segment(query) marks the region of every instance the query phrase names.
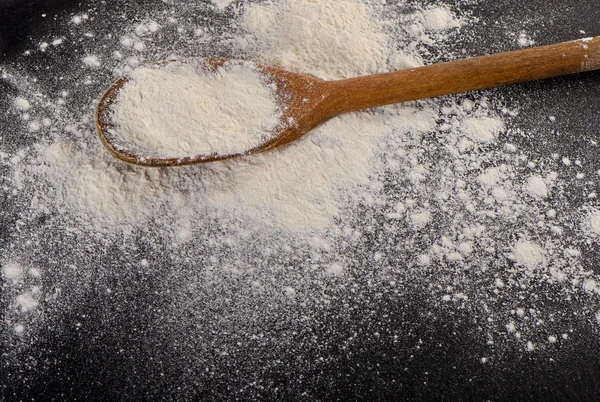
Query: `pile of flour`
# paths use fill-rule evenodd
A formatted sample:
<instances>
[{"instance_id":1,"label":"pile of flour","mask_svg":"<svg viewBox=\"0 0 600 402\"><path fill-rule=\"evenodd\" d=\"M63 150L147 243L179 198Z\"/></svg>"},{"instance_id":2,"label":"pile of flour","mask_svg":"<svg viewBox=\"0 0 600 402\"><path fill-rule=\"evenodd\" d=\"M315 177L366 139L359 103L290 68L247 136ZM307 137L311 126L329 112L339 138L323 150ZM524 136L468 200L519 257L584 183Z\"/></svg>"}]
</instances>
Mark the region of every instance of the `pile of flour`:
<instances>
[{"instance_id":1,"label":"pile of flour","mask_svg":"<svg viewBox=\"0 0 600 402\"><path fill-rule=\"evenodd\" d=\"M110 131L110 142L119 150L126 151L145 157L174 158L216 154L221 155L241 154L258 146L271 138L280 120L281 113L273 87L269 85L266 78L254 64L229 62L213 71L202 59L183 62L171 62L155 68L136 68L131 75L131 79L124 84L111 108L111 122L115 126Z\"/></svg>"},{"instance_id":2,"label":"pile of flour","mask_svg":"<svg viewBox=\"0 0 600 402\"><path fill-rule=\"evenodd\" d=\"M382 161L374 157L383 138L394 133L422 132L432 127L436 115L430 110L419 111L412 107L398 106L386 112L379 110L347 114L331 120L289 146L264 154L188 168L155 171L128 165L117 160L105 151L97 141L81 141L81 133L75 142L62 140L52 144L39 144L30 172L16 175L17 187L24 187L31 176L49 179L51 192L64 201L55 206L66 214L75 213L79 219L90 220L98 231L113 230L129 224L142 225L155 218L157 211L163 211L174 218L173 222L196 221L201 216L217 216L224 221L242 221L244 225L260 224L297 233L324 233L350 200L362 196L360 188L373 182ZM370 6L360 1L350 0L324 5L309 0L252 5L241 17L241 25L248 31L237 38L241 51L256 55L252 58L262 64L272 64L324 78L341 78L392 70L389 61L412 64L414 57L388 49L388 40ZM156 69L138 68L131 86L124 88L114 114L121 123L115 134L134 132L133 139L154 134L149 140L162 146L174 146L168 135L177 135L175 143L186 145L178 139L183 135L196 146L222 145L224 139L216 134L207 145L195 128L213 126L232 133L249 133L244 128L260 126L271 104L250 94L234 105L235 111L197 108L197 100L207 103L209 93L219 99L233 100L245 88L266 95L271 90L249 64L232 65L228 90L220 87L227 82L215 80L213 75L197 78L196 70L183 63ZM263 26L249 27L248 18L262 19L286 15L263 33ZM181 98L189 79L215 86L212 93L203 87L189 91L189 98ZM272 59L274 54L292 54L305 49L301 60ZM248 150L242 139L225 141L231 148L226 151ZM130 63L130 59L119 53L120 64L114 69L115 75L121 74ZM158 86L165 87L174 103L165 103L163 97L156 98ZM144 85L139 73L152 78L154 86ZM173 82L173 73L164 68L172 68L182 78ZM308 11L312 16L310 23L300 23ZM250 114L245 122L238 113L244 109ZM244 74L248 75L249 82L234 82ZM149 145L137 139L136 147ZM350 42L338 44L340 36ZM249 105L258 106L255 116L252 110ZM177 156L188 149L176 149ZM152 107L141 107L141 100ZM73 160L79 168L73 171Z\"/></svg>"}]
</instances>

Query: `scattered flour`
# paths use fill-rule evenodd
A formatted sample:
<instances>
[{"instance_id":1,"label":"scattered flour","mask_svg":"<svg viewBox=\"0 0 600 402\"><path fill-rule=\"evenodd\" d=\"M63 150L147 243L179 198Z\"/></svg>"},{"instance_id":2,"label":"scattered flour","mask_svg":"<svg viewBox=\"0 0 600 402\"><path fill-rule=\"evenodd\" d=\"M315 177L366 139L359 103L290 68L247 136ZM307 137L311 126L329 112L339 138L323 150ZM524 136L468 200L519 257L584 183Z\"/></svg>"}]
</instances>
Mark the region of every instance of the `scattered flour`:
<instances>
[{"instance_id":1,"label":"scattered flour","mask_svg":"<svg viewBox=\"0 0 600 402\"><path fill-rule=\"evenodd\" d=\"M531 271L541 267L544 264L545 258L543 249L537 244L533 242L525 240L520 240L515 245L512 252L512 258L517 264Z\"/></svg>"},{"instance_id":2,"label":"scattered flour","mask_svg":"<svg viewBox=\"0 0 600 402\"><path fill-rule=\"evenodd\" d=\"M120 39L120 43L123 47L127 48L131 48L133 47L134 43L133 39L129 36L124 36ZM119 57L122 58L122 57L123 56Z\"/></svg>"},{"instance_id":3,"label":"scattered flour","mask_svg":"<svg viewBox=\"0 0 600 402\"><path fill-rule=\"evenodd\" d=\"M489 188L496 186L502 177L501 169L497 167L492 167L487 169L477 177L477 181L481 186Z\"/></svg>"},{"instance_id":4,"label":"scattered flour","mask_svg":"<svg viewBox=\"0 0 600 402\"><path fill-rule=\"evenodd\" d=\"M489 117L474 117L463 120L462 125L468 137L477 142L483 143L487 143L495 141L498 133L504 129L504 123L501 119Z\"/></svg>"},{"instance_id":5,"label":"scattered flour","mask_svg":"<svg viewBox=\"0 0 600 402\"><path fill-rule=\"evenodd\" d=\"M548 197L548 192L547 185L541 177L537 176L531 176L527 181L525 187L525 191L530 195L535 197L544 198Z\"/></svg>"},{"instance_id":6,"label":"scattered flour","mask_svg":"<svg viewBox=\"0 0 600 402\"><path fill-rule=\"evenodd\" d=\"M21 310L21 311L26 312L35 309L39 304L39 303L34 297L31 293L25 293L21 294L16 297L16 301Z\"/></svg>"},{"instance_id":7,"label":"scattered flour","mask_svg":"<svg viewBox=\"0 0 600 402\"><path fill-rule=\"evenodd\" d=\"M424 11L423 13L424 23L425 28L429 30L438 31L447 30L460 27L461 24L455 19L454 13L449 9L445 7L435 7Z\"/></svg>"},{"instance_id":8,"label":"scattered flour","mask_svg":"<svg viewBox=\"0 0 600 402\"><path fill-rule=\"evenodd\" d=\"M76 25L80 25L81 24L85 21L89 19L89 17L87 14L83 14L81 15L76 15L71 18L71 22Z\"/></svg>"},{"instance_id":9,"label":"scattered flour","mask_svg":"<svg viewBox=\"0 0 600 402\"><path fill-rule=\"evenodd\" d=\"M223 10L236 0L211 0L211 1L219 10Z\"/></svg>"},{"instance_id":10,"label":"scattered flour","mask_svg":"<svg viewBox=\"0 0 600 402\"><path fill-rule=\"evenodd\" d=\"M30 109L30 105L29 101L23 98L19 97L16 97L14 103L17 110L25 112L29 110Z\"/></svg>"},{"instance_id":11,"label":"scattered flour","mask_svg":"<svg viewBox=\"0 0 600 402\"><path fill-rule=\"evenodd\" d=\"M410 216L410 220L413 226L417 229L419 229L425 227L431 220L431 214L428 210L413 214Z\"/></svg>"},{"instance_id":12,"label":"scattered flour","mask_svg":"<svg viewBox=\"0 0 600 402\"><path fill-rule=\"evenodd\" d=\"M529 47L534 46L536 42L525 33L520 33L517 42L520 47Z\"/></svg>"},{"instance_id":13,"label":"scattered flour","mask_svg":"<svg viewBox=\"0 0 600 402\"><path fill-rule=\"evenodd\" d=\"M420 111L410 106L397 106L384 111L369 111L347 114L331 120L288 147L252 157L180 169L149 170L122 163L103 151L97 143L90 145L59 142L49 146L42 144L38 151L39 157L34 167L35 175L47 178L58 194L68 195L61 207L64 214L71 212L84 219L92 217L97 226L110 229L133 223L140 224L152 219L157 211L164 210L181 223L211 210L223 219L235 219L300 232L327 229L346 201L351 200L358 189L369 184L378 165L375 155L382 140L391 133L397 136L428 131L435 125L436 114L430 109ZM282 5L258 4L247 10L243 22L248 28L248 20L259 16L261 21L269 16L284 16L262 32L263 25L255 27L254 36L240 40L242 48L257 52L258 61L265 64L272 63L271 57L276 54L303 55L300 59L286 59L287 67L310 72L325 78L340 78L387 70L387 40L365 4L347 0L333 4L322 4L304 0L286 2ZM173 124L181 125L182 119L154 122L150 131L144 125L160 112L148 117L124 118L125 113L132 111L128 107L114 112L121 115L121 121L141 123L128 131L158 133L157 127L163 127L165 132L179 132L185 129L171 130ZM162 74L160 69L138 69L136 73L151 74L155 82L169 77L169 88L173 88L172 74ZM240 120L230 121L229 114L217 119L210 113L197 116L238 129ZM233 65L254 79L256 89L265 90L265 85L257 79L255 72ZM306 12L316 18L301 23L291 22L296 15L305 18ZM415 225L420 226L427 224L428 214L415 217ZM352 39L347 43L339 43L335 27L339 26L341 35ZM334 54L325 60L320 56L328 53L330 44L335 44ZM195 127L204 125L197 121L186 135L193 136ZM123 35L120 43L129 44L129 36ZM189 95L202 98L201 90ZM36 204L45 209L49 201ZM327 39L323 41L315 39L320 35ZM132 90L134 100L140 95ZM245 76L243 86L249 85ZM120 97L129 95L124 90ZM80 166L73 172L72 165Z\"/></svg>"},{"instance_id":14,"label":"scattered flour","mask_svg":"<svg viewBox=\"0 0 600 402\"><path fill-rule=\"evenodd\" d=\"M81 69L81 63L65 67L63 85L57 92L54 74L27 77L9 65L0 72L16 88L9 125L16 128L2 134L3 141L13 135L30 142L1 143L0 162L8 173L3 179L11 231L2 264L4 322L2 337L22 346L34 338L35 329L55 326L48 317L74 317L76 309L96 297L118 295L136 300L133 290L143 285L136 274L146 274L159 293L168 293L170 302L156 302L157 316L169 316L169 324L149 318L163 336L213 343L224 352L255 337L278 346L278 335L263 335L263 322L299 313L303 318L289 323L305 328L308 321L349 298L358 309L380 313L381 301L412 303L417 293L421 313L447 323L472 322L475 343L488 366L501 362L505 349L551 354L562 344L576 339L578 327L596 319L600 281L592 262L600 231L596 201L588 189L577 207L569 198L569 169L582 187L594 171L584 171L579 155L563 156L564 149L551 156L523 140L539 134L513 126L514 104L492 91L374 109L336 117L289 147L239 160L175 169L146 169L119 162L102 148L94 133L92 105L111 80L138 67L176 55L223 55L270 64L332 80L437 62L436 51L449 58L463 57L462 45L448 46L445 40L474 22L469 15L457 17L448 6L408 9L403 2L285 0L278 2L246 2L218 16L229 19L218 29L179 7L170 7L168 13L148 12L123 29L114 28L111 38L83 33L81 23L92 32L98 18L76 16L68 32L53 32L46 38L33 38L30 53L42 54L38 44L64 37L61 52L81 38L86 54L96 55L99 68ZM193 357L203 369L215 366L197 350ZM57 320L58 330L72 331L76 323ZM332 338L327 336L308 346L321 350ZM43 61L59 57L47 47ZM234 299L236 307L215 311L216 306L229 306ZM282 316L268 315L281 307L286 311ZM385 319L374 325L388 331ZM251 330L237 325L252 321ZM412 331L410 319L404 325Z\"/></svg>"},{"instance_id":15,"label":"scattered flour","mask_svg":"<svg viewBox=\"0 0 600 402\"><path fill-rule=\"evenodd\" d=\"M326 270L328 274L336 276L342 275L344 272L344 268L342 264L335 262L337 263L332 263Z\"/></svg>"},{"instance_id":16,"label":"scattered flour","mask_svg":"<svg viewBox=\"0 0 600 402\"><path fill-rule=\"evenodd\" d=\"M600 234L600 210L593 208L584 215L584 219L581 225L584 232L588 233L595 236Z\"/></svg>"},{"instance_id":17,"label":"scattered flour","mask_svg":"<svg viewBox=\"0 0 600 402\"><path fill-rule=\"evenodd\" d=\"M137 36L141 37L152 34L160 30L161 26L155 21L147 21L147 22L139 24L136 26L134 31Z\"/></svg>"},{"instance_id":18,"label":"scattered flour","mask_svg":"<svg viewBox=\"0 0 600 402\"><path fill-rule=\"evenodd\" d=\"M238 218L277 227L281 226L294 231L325 229L339 212L338 203L351 194L351 189L369 183L377 139L382 138L392 130L379 113L351 113L329 121L307 136L285 148L245 158L180 169L150 170L122 163L103 150L99 144L88 146L62 142L39 148L40 158L34 171L59 187L58 194L68 194L65 213L72 209L81 216L93 216L98 225L113 228L134 222L144 223L162 208L183 219L186 214L195 214L210 206ZM397 133L417 132L423 129L422 120L432 118L427 113L410 113L398 118ZM76 171L71 170L73 165L80 166ZM173 203L173 199L179 199L181 203Z\"/></svg>"},{"instance_id":19,"label":"scattered flour","mask_svg":"<svg viewBox=\"0 0 600 402\"><path fill-rule=\"evenodd\" d=\"M590 222L590 227L595 234L600 234L600 214L597 213L591 217Z\"/></svg>"},{"instance_id":20,"label":"scattered flour","mask_svg":"<svg viewBox=\"0 0 600 402\"><path fill-rule=\"evenodd\" d=\"M385 61L390 55L389 39L385 34L370 8L366 3L356 0L340 0L332 2L320 2L305 0L284 0L277 3L258 4L247 9L243 16L242 25L249 35L238 38L238 46L254 58L259 58L267 65L277 65L296 72L312 75L322 79L339 79L387 71Z\"/></svg>"},{"instance_id":21,"label":"scattered flour","mask_svg":"<svg viewBox=\"0 0 600 402\"><path fill-rule=\"evenodd\" d=\"M24 333L25 329L25 327L21 324L17 324L14 326L14 330L17 335L22 335Z\"/></svg>"},{"instance_id":22,"label":"scattered flour","mask_svg":"<svg viewBox=\"0 0 600 402\"><path fill-rule=\"evenodd\" d=\"M83 58L83 62L86 66L94 68L100 67L101 65L100 59L95 55L88 55Z\"/></svg>"},{"instance_id":23,"label":"scattered flour","mask_svg":"<svg viewBox=\"0 0 600 402\"><path fill-rule=\"evenodd\" d=\"M7 263L2 266L2 271L5 277L9 279L16 280L20 279L23 275L23 268L18 264L10 262Z\"/></svg>"},{"instance_id":24,"label":"scattered flour","mask_svg":"<svg viewBox=\"0 0 600 402\"><path fill-rule=\"evenodd\" d=\"M591 292L595 291L598 287L598 285L596 281L592 279L589 279L585 281L584 280L583 287L587 292Z\"/></svg>"},{"instance_id":25,"label":"scattered flour","mask_svg":"<svg viewBox=\"0 0 600 402\"><path fill-rule=\"evenodd\" d=\"M39 304L39 303L35 298L31 292L27 292L21 294L17 296L16 300L19 307L23 312L29 311L35 309Z\"/></svg>"},{"instance_id":26,"label":"scattered flour","mask_svg":"<svg viewBox=\"0 0 600 402\"><path fill-rule=\"evenodd\" d=\"M157 68L139 68L133 71L132 79L124 85L111 109L113 127L111 142L120 149L144 156L172 158L216 154L225 155L243 153L258 146L268 140L279 123L281 114L274 91L256 66L250 63L229 63L213 71L200 60L185 62L173 62Z\"/></svg>"}]
</instances>

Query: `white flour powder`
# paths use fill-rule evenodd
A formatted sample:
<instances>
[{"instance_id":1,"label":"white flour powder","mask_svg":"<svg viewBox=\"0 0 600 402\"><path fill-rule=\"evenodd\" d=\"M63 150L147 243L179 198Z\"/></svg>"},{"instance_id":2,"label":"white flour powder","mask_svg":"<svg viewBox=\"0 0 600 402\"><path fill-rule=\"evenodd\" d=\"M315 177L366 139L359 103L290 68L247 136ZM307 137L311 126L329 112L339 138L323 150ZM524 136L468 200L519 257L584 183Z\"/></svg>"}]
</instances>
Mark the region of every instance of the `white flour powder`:
<instances>
[{"instance_id":1,"label":"white flour powder","mask_svg":"<svg viewBox=\"0 0 600 402\"><path fill-rule=\"evenodd\" d=\"M111 132L111 141L117 148L143 156L170 158L217 154L223 155L243 153L260 145L270 138L279 123L281 113L272 87L268 85L265 76L251 63L228 63L212 72L201 60L184 62L172 62L157 68L139 68L133 71L131 80L125 83L111 109L111 117L115 127Z\"/></svg>"},{"instance_id":2,"label":"white flour powder","mask_svg":"<svg viewBox=\"0 0 600 402\"><path fill-rule=\"evenodd\" d=\"M423 11L424 25L426 29L436 31L446 30L459 27L460 23L456 19L453 14L448 8L444 7L434 7L427 10Z\"/></svg>"},{"instance_id":3,"label":"white flour powder","mask_svg":"<svg viewBox=\"0 0 600 402\"><path fill-rule=\"evenodd\" d=\"M529 194L535 197L546 198L548 195L548 190L546 184L542 178L538 176L533 176L528 179L525 187L525 191Z\"/></svg>"},{"instance_id":4,"label":"white flour powder","mask_svg":"<svg viewBox=\"0 0 600 402\"><path fill-rule=\"evenodd\" d=\"M238 46L255 58L261 59L265 64L282 66L290 70L315 76L322 79L339 79L388 71L386 60L390 54L389 39L384 33L382 24L373 16L373 12L366 3L355 0L340 0L331 2L287 0L254 5L247 9L242 18L242 26L249 33L238 38Z\"/></svg>"},{"instance_id":5,"label":"white flour powder","mask_svg":"<svg viewBox=\"0 0 600 402\"><path fill-rule=\"evenodd\" d=\"M583 214L583 220L581 224L582 229L589 235L594 236L600 235L600 210L593 207L592 209Z\"/></svg>"},{"instance_id":6,"label":"white flour powder","mask_svg":"<svg viewBox=\"0 0 600 402\"><path fill-rule=\"evenodd\" d=\"M492 117L472 117L464 120L462 124L463 128L468 136L473 140L477 142L485 143L494 141L497 135L504 127L503 121Z\"/></svg>"},{"instance_id":7,"label":"white flour powder","mask_svg":"<svg viewBox=\"0 0 600 402\"><path fill-rule=\"evenodd\" d=\"M552 144L527 143L539 133L518 128L519 107L491 90L358 112L336 117L291 145L265 154L212 164L174 169L147 169L122 163L103 149L94 133L92 105L112 80L135 69L135 78L121 94L128 106L114 112L139 149L155 143L177 155L216 151L223 138L197 142L197 128L211 126L229 134L246 132L244 149L253 145L256 133L277 122L269 87L256 72L238 67L220 70L218 80L204 81L195 69L177 64L162 68L139 68L175 54L183 57L221 55L275 65L325 79L339 79L409 67L465 56L465 44L446 41L459 31L476 25L474 19L446 6L419 7L407 2L283 0L256 3L216 1L200 6L231 20L217 28L176 6L164 14L155 10L108 36L88 35L96 14L70 16L72 33L37 38L30 53L57 37L65 38L59 49L83 41L80 63L64 72L63 88L56 89L54 77L25 77L18 68L4 67L2 74L15 88L9 99L13 131L28 142L12 148L1 142L0 163L7 172L3 184L15 223L1 262L8 338L25 340L48 315L71 316L72 306L87 305L91 293L111 295L116 284L137 273L161 278L154 285L170 299L157 304L157 316L176 317L156 324L168 336L209 344L218 335L223 350L263 334L262 320L279 307L311 319L338 302L344 315L347 299L382 318L376 301L381 297L391 305L406 305L417 292L419 304L430 319L472 323L478 350L488 353L472 360L490 365L504 357L506 349L549 354L576 337L572 311L584 322L597 322L600 277L590 262L600 237L600 214L594 188L594 167L577 155L565 155ZM196 104L224 98L244 101L227 108L197 109ZM240 84L232 95L222 88L226 80ZM240 331L238 323L254 322L252 330ZM122 295L140 287L137 276L134 286L120 289ZM216 306L229 306L235 299L235 308L206 312ZM45 46L44 60L53 56L53 46ZM277 344L277 334L263 338ZM253 112L240 110L249 103Z\"/></svg>"},{"instance_id":8,"label":"white flour powder","mask_svg":"<svg viewBox=\"0 0 600 402\"><path fill-rule=\"evenodd\" d=\"M514 247L512 257L516 263L530 270L535 270L533 269L539 268L544 261L544 252L542 248L538 245L532 242L524 240L520 240Z\"/></svg>"},{"instance_id":9,"label":"white flour powder","mask_svg":"<svg viewBox=\"0 0 600 402\"><path fill-rule=\"evenodd\" d=\"M229 6L230 4L234 2L234 0L211 0L214 5L220 10L222 10Z\"/></svg>"},{"instance_id":10,"label":"white flour powder","mask_svg":"<svg viewBox=\"0 0 600 402\"><path fill-rule=\"evenodd\" d=\"M83 63L87 66L93 68L97 68L101 66L101 63L99 58L95 55L88 55L83 58Z\"/></svg>"},{"instance_id":11,"label":"white flour powder","mask_svg":"<svg viewBox=\"0 0 600 402\"><path fill-rule=\"evenodd\" d=\"M9 262L2 267L2 271L4 275L7 279L17 280L22 277L23 273L23 271L22 267L18 264L11 262Z\"/></svg>"},{"instance_id":12,"label":"white flour powder","mask_svg":"<svg viewBox=\"0 0 600 402\"><path fill-rule=\"evenodd\" d=\"M29 101L20 97L16 97L14 102L15 106L17 109L17 110L25 112L30 109L30 105Z\"/></svg>"},{"instance_id":13,"label":"white flour powder","mask_svg":"<svg viewBox=\"0 0 600 402\"><path fill-rule=\"evenodd\" d=\"M129 165L117 160L96 144L88 146L59 141L44 150L34 171L59 185L57 194L66 194L65 214L72 209L93 219L98 227L112 230L125 224L142 223L152 218L158 210L163 209L179 221L198 219L209 208L220 214L267 226L284 227L294 231L325 230L338 212L338 203L349 188L368 184L371 170L371 158L375 150L374 140L393 130L380 114L363 113L346 115L328 122L297 142L285 148L245 158L199 166L174 169L147 169ZM429 116L407 110L406 119L397 128L399 134L421 129ZM79 169L71 170L74 162Z\"/></svg>"}]
</instances>

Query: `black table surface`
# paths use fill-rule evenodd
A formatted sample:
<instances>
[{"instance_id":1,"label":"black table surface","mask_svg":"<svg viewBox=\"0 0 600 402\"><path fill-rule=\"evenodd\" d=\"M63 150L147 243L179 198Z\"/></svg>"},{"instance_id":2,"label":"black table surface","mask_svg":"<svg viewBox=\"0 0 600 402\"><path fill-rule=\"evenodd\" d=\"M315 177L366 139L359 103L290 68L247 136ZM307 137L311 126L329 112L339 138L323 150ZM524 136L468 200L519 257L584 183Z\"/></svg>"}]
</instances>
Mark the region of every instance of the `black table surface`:
<instances>
[{"instance_id":1,"label":"black table surface","mask_svg":"<svg viewBox=\"0 0 600 402\"><path fill-rule=\"evenodd\" d=\"M160 338L135 318L153 303L141 296L152 291L152 278L145 278L129 299L108 301L100 296L73 310L73 318L84 313L93 316L102 310L121 311L99 324L69 333L48 330L29 351L27 367L9 367L0 361L0 399L7 400L238 400L258 399L301 400L305 399L342 400L500 400L507 401L600 400L600 337L591 330L551 356L507 351L498 364L485 365L473 358L468 315L444 317L443 312L434 323L422 318L422 324L413 326L412 339L426 339L417 361L411 361L411 371L405 371L403 362L411 359L410 352L403 352L390 340L370 337L346 350L333 346L327 351L295 348L274 350L267 363L251 353L224 360L215 356L212 377L198 375L199 366L178 364L162 354L163 345L177 340ZM462 3L462 7L480 18L479 35L461 39L468 54L475 55L514 49L514 41L507 38L505 32L523 30L534 34L539 45L569 40L584 36L600 35L600 4L594 0L483 0ZM522 85L498 90L502 97L520 97L522 112L513 122L524 130L551 115L556 116L560 129L571 135L539 141L540 152L562 149L569 155L587 155L588 159L599 160L579 139L600 127L600 74L589 73ZM94 9L96 15L134 14L150 2L139 0L93 1L45 0L0 0L0 63L13 61L32 45L31 40L55 28L53 16ZM404 320L419 321L419 300L400 305L384 298L369 307L393 317L385 321L361 312L361 304L355 306L357 313L341 321L336 318L335 309L306 331L308 335L331 339L331 345L337 344L339 334L368 330L383 333L402 329ZM346 354L347 358L328 365L296 367L296 362L317 359L324 353ZM253 378L260 383L250 391L244 388L244 378ZM590 269L599 270L595 260L600 254L591 254ZM7 245L8 236L0 235L0 250ZM260 378L252 375L254 371L264 373ZM0 91L9 91L8 87L0 85ZM9 230L0 224L0 232ZM123 354L121 350L138 351Z\"/></svg>"}]
</instances>

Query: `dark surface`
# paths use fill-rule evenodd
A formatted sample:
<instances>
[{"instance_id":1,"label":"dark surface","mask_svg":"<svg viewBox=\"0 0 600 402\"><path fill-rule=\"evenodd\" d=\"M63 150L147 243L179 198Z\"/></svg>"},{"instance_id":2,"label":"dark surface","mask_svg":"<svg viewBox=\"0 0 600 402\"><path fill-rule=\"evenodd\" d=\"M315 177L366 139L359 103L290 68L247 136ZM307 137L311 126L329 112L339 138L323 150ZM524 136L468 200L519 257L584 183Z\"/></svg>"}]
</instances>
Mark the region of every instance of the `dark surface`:
<instances>
[{"instance_id":1,"label":"dark surface","mask_svg":"<svg viewBox=\"0 0 600 402\"><path fill-rule=\"evenodd\" d=\"M294 320L296 312L283 309L271 315L271 327L262 330L287 335L288 344L275 346L257 343L230 353L227 357L214 353L210 373L193 370L195 352L206 347L200 343L167 337L149 323L158 321L168 326L169 317L155 318L157 306L161 307L170 295L161 292L161 276L133 270L113 284L113 296L91 289L86 300L49 328L28 353L30 359L17 369L0 370L0 398L4 400L254 400L342 400L587 401L600 400L600 337L591 330L552 355L552 360L544 354L530 356L519 351L502 355L503 364L481 365L478 351L472 349L474 332L470 314L438 311L434 320L429 319L430 306L416 296L401 304L396 293L386 291L367 299L334 294L334 302L300 327ZM546 121L548 115L555 115L562 126L548 128L547 138L535 144L540 154L562 147L567 153L592 160L596 157L585 141L598 132L589 127L600 127L597 105L599 99L600 75L594 73L521 85L499 91L503 97L514 97L524 110L514 123L525 129ZM471 7L473 13L486 21L500 21L496 24L481 25L479 36L463 37L464 47L470 55L512 49L512 42L498 40L506 31L521 28L536 33L538 43L543 44L577 38L584 29L588 35L600 35L600 11L595 1L502 0L482 2ZM136 10L136 2L82 3L67 1L35 1L5 0L0 2L0 55L9 61L31 46L29 38L55 26L54 14L97 7L109 20L114 10ZM116 261L113 257L98 257L98 264L126 264L133 252ZM63 329L83 316L87 325L76 331ZM56 255L39 258L58 258L69 251L55 243ZM12 222L5 222L0 242L4 242ZM572 136L552 136L552 130L570 131ZM367 289L366 278L355 278L358 288ZM522 137L523 146L530 145L534 139ZM1 86L0 91L11 91L9 86ZM353 342L347 340L354 334L358 334ZM316 344L313 339L327 339Z\"/></svg>"},{"instance_id":2,"label":"dark surface","mask_svg":"<svg viewBox=\"0 0 600 402\"><path fill-rule=\"evenodd\" d=\"M71 0L34 0L30 1L14 0L0 0L0 54L5 57L9 58L23 49L29 36L44 32L48 27L56 13L77 9L79 2ZM46 17L41 16L46 13Z\"/></svg>"}]
</instances>

